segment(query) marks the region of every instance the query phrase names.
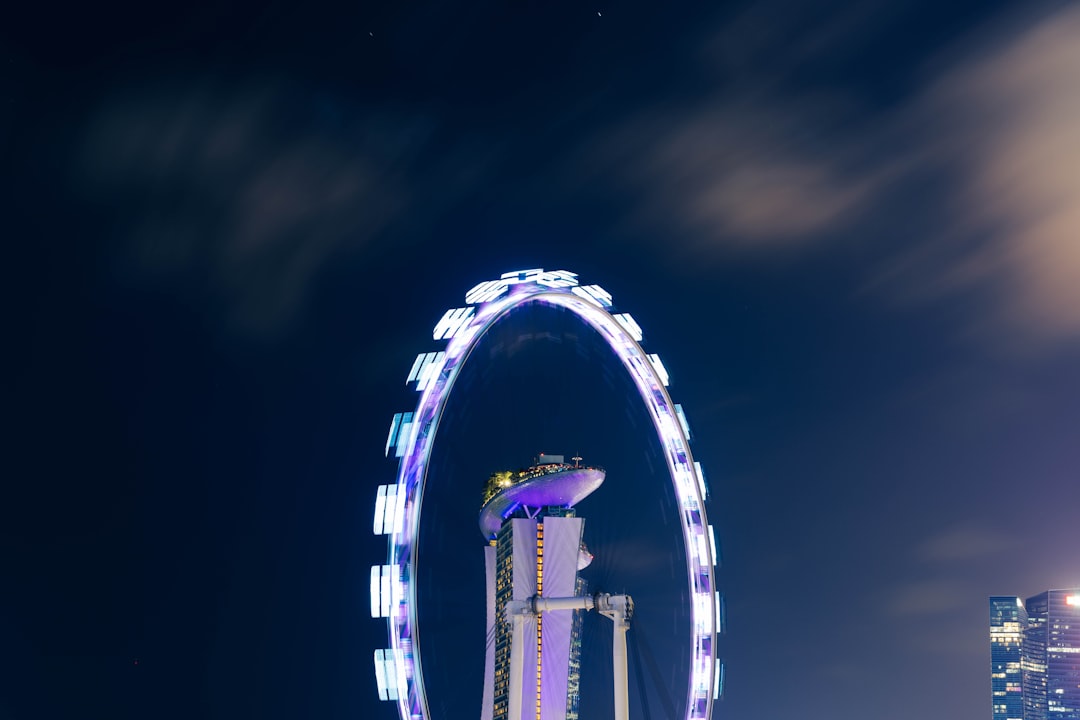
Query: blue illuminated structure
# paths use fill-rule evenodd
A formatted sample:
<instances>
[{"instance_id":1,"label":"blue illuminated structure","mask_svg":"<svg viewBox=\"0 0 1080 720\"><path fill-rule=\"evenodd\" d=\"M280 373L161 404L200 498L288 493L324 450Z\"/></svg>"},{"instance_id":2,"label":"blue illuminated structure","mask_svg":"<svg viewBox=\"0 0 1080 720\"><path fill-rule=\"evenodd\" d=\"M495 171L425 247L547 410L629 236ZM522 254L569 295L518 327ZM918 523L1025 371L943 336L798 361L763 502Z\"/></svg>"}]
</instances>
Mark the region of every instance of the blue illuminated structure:
<instances>
[{"instance_id":1,"label":"blue illuminated structure","mask_svg":"<svg viewBox=\"0 0 1080 720\"><path fill-rule=\"evenodd\" d=\"M562 455L540 455L532 468L493 473L484 490L479 525L488 544L484 549L487 592L487 642L481 720L505 720L526 710L531 718L542 720L577 720L580 695L580 657L582 616L595 602L585 595L585 582L577 574L594 559L583 543L584 519L577 516L574 506L601 486L606 472L599 468L565 463ZM625 642L613 652L615 718L626 704ZM577 598L581 605L552 612L536 612L535 601L557 599L567 602ZM507 618L506 608L516 601L526 603L524 618ZM520 633L513 633L515 619L521 623ZM622 625L627 630L628 616Z\"/></svg>"},{"instance_id":2,"label":"blue illuminated structure","mask_svg":"<svg viewBox=\"0 0 1080 720\"><path fill-rule=\"evenodd\" d=\"M1050 590L1025 600L1028 624L1024 634L1023 661L1024 720L1080 720L1080 587L1068 590Z\"/></svg>"},{"instance_id":3,"label":"blue illuminated structure","mask_svg":"<svg viewBox=\"0 0 1080 720\"><path fill-rule=\"evenodd\" d=\"M992 689L993 720L1023 720L1023 700L1021 666L1023 641L1028 622L1027 613L1019 596L996 596L990 598L991 683Z\"/></svg>"},{"instance_id":4,"label":"blue illuminated structure","mask_svg":"<svg viewBox=\"0 0 1080 720\"><path fill-rule=\"evenodd\" d=\"M716 637L720 624L722 601L714 583L715 541L705 512L706 487L700 465L694 461L689 448L689 427L681 407L673 403L667 391L668 373L658 355L646 353L641 346L642 330L628 313L612 313L612 296L598 285L581 285L573 272L533 269L503 274L499 279L476 284L465 296L466 307L448 309L433 330L433 340L447 342L444 349L420 354L411 367L405 384L414 384L420 396L414 411L395 414L386 442L386 452L399 458L397 482L378 488L373 531L388 537L387 562L371 569L372 616L387 620L389 647L375 651L376 678L381 698L396 702L402 720L427 720L431 717L424 686L417 621L415 546L421 519L424 489L432 448L449 396L465 362L488 330L520 308L539 304L568 310L598 334L630 375L661 443L678 508L687 568L687 596L691 602L689 675L683 717L687 720L711 719L713 700L721 694L723 670L716 653Z\"/></svg>"},{"instance_id":5,"label":"blue illuminated structure","mask_svg":"<svg viewBox=\"0 0 1080 720\"><path fill-rule=\"evenodd\" d=\"M990 598L990 620L993 720L1080 720L1080 588L1066 590L1050 590L1022 601L1016 596L996 596Z\"/></svg>"},{"instance_id":6,"label":"blue illuminated structure","mask_svg":"<svg viewBox=\"0 0 1080 720\"><path fill-rule=\"evenodd\" d=\"M504 520L521 507L541 508L548 507L572 507L600 487L605 477L604 471L599 468L569 465L562 462L562 456L555 456L556 462L545 463L542 455L538 464L524 471L497 473L489 482L488 497L484 498L479 521L482 534L489 540L494 539Z\"/></svg>"}]
</instances>

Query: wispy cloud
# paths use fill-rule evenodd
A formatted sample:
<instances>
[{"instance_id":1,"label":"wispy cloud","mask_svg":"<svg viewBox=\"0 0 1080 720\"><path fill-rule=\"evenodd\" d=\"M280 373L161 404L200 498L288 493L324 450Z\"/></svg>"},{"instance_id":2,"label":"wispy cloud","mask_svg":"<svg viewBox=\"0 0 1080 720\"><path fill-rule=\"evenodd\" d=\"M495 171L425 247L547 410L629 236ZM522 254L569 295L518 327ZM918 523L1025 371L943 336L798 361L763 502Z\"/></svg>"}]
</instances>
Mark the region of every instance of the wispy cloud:
<instances>
[{"instance_id":1,"label":"wispy cloud","mask_svg":"<svg viewBox=\"0 0 1080 720\"><path fill-rule=\"evenodd\" d=\"M912 582L896 590L889 599L887 609L891 614L903 616L932 616L946 614L964 606L970 602L970 592L966 586L954 580L944 579L936 579Z\"/></svg>"},{"instance_id":2,"label":"wispy cloud","mask_svg":"<svg viewBox=\"0 0 1080 720\"><path fill-rule=\"evenodd\" d=\"M958 234L985 238L950 266L930 275L947 290L989 285L999 292L996 313L1015 334L1053 339L1080 336L1080 96L1076 85L1080 72L1080 10L1074 6L1057 12L1002 39L1000 31L929 89L914 117L926 127L940 130L932 140L935 152L959 170L953 221Z\"/></svg>"},{"instance_id":3,"label":"wispy cloud","mask_svg":"<svg viewBox=\"0 0 1080 720\"><path fill-rule=\"evenodd\" d=\"M192 80L189 84L165 83L157 89L132 89L106 100L88 122L82 149L80 190L115 213L120 244L115 256L123 274L141 283L175 282L178 288L211 296L226 322L244 332L271 336L284 328L301 308L317 273L337 254L364 248L381 239L392 224L410 219L407 209L420 203L435 213L462 190L481 153L456 154L462 147L436 144L437 124L420 115L331 107L320 117L319 102L332 103L292 87L271 83L239 83L236 88ZM333 112L347 116L335 123Z\"/></svg>"},{"instance_id":4,"label":"wispy cloud","mask_svg":"<svg viewBox=\"0 0 1080 720\"><path fill-rule=\"evenodd\" d=\"M597 163L640 200L635 218L682 238L697 253L768 252L815 244L856 219L911 160L906 155L889 153L881 147L890 130L877 123L870 125L852 96L834 89L809 90L797 77L803 66L849 50L891 14L876 3L812 10L780 0L755 3L722 24L692 57L697 64L690 73L711 89L648 107L621 119L606 131L594 154Z\"/></svg>"},{"instance_id":5,"label":"wispy cloud","mask_svg":"<svg viewBox=\"0 0 1080 720\"><path fill-rule=\"evenodd\" d=\"M958 523L928 536L911 547L909 557L921 577L914 577L891 590L885 599L884 608L887 614L900 617L916 617L928 619L968 616L980 601L988 594L978 570L987 560L999 566L1002 559L1021 546L1020 540L1007 532L991 530L968 523Z\"/></svg>"},{"instance_id":6,"label":"wispy cloud","mask_svg":"<svg viewBox=\"0 0 1080 720\"><path fill-rule=\"evenodd\" d=\"M967 39L963 49L927 69L912 91L887 111L869 111L853 89L813 94L797 91L802 64L844 57L852 44L873 36L874 15L847 9L798 33L781 21L778 30L753 13L726 26L702 56L704 63L715 63L716 92L661 111L643 110L610 132L599 154L625 186L641 200L636 218L676 235L700 258L764 252L787 258L793 248L820 246L857 236L879 262L867 286L882 297L929 302L976 298L968 327L1008 346L1018 339L1050 344L1080 338L1080 95L1075 88L1080 69L1080 8L1058 8L1034 21L1012 21ZM911 207L911 186L921 188L925 198ZM898 226L921 228L901 238Z\"/></svg>"},{"instance_id":7,"label":"wispy cloud","mask_svg":"<svg viewBox=\"0 0 1080 720\"><path fill-rule=\"evenodd\" d=\"M623 148L636 155L635 147L646 137L648 148L630 181L648 195L645 211L655 217L665 214L679 231L691 237L708 238L701 243L719 247L749 248L806 242L837 226L871 197L889 170L878 168L856 169L849 166L855 155L848 143L833 147L812 140L800 124L817 111L810 100L791 108L762 102L726 102L677 117L642 117L619 138Z\"/></svg>"},{"instance_id":8,"label":"wispy cloud","mask_svg":"<svg viewBox=\"0 0 1080 720\"><path fill-rule=\"evenodd\" d=\"M918 546L917 553L920 559L941 563L964 562L993 555L1017 546L1018 541L1005 533L988 531L984 529L964 525L950 528L927 539Z\"/></svg>"}]
</instances>

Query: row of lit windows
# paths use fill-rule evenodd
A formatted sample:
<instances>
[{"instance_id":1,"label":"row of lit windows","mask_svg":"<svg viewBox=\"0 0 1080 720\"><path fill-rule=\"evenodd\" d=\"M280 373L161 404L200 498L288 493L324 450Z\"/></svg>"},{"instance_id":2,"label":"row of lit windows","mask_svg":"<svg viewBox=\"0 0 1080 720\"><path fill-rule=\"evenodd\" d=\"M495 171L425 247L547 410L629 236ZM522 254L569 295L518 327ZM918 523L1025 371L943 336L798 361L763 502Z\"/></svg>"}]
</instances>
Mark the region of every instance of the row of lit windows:
<instances>
[{"instance_id":1,"label":"row of lit windows","mask_svg":"<svg viewBox=\"0 0 1080 720\"><path fill-rule=\"evenodd\" d=\"M585 612L584 610L574 610L573 614L571 634L569 665L567 679L567 689L566 720L578 720L578 706L580 698L580 660L582 644L582 628ZM587 589L587 583L582 577L576 577L574 596L585 596Z\"/></svg>"},{"instance_id":2,"label":"row of lit windows","mask_svg":"<svg viewBox=\"0 0 1080 720\"><path fill-rule=\"evenodd\" d=\"M493 720L506 720L509 710L509 676L508 672L511 640L509 629L504 622L496 622L495 672L494 687ZM496 608L504 608L507 601L511 599L513 587L513 523L506 523L499 531L496 541Z\"/></svg>"},{"instance_id":3,"label":"row of lit windows","mask_svg":"<svg viewBox=\"0 0 1080 720\"><path fill-rule=\"evenodd\" d=\"M542 660L542 614L537 614L537 620L536 639L537 645L536 668L536 719L541 720L541 682ZM536 594L541 596L543 585L543 523L538 521L537 526L536 551L537 556L536 565Z\"/></svg>"}]
</instances>

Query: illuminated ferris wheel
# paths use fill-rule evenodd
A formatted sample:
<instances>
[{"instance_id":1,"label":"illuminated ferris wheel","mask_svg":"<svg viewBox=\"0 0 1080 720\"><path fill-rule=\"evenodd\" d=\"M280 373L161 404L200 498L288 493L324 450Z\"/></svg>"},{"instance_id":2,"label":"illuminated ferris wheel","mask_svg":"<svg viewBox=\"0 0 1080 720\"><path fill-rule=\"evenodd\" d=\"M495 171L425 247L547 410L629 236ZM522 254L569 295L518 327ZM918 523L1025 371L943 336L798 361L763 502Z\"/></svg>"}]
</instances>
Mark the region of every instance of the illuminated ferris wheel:
<instances>
[{"instance_id":1,"label":"illuminated ferris wheel","mask_svg":"<svg viewBox=\"0 0 1080 720\"><path fill-rule=\"evenodd\" d=\"M613 312L612 296L598 285L581 285L573 272L533 269L503 274L499 279L478 284L465 295L465 306L448 310L434 327L433 340L446 342L444 349L418 354L406 378L420 395L415 410L394 415L386 442L386 454L400 458L396 482L378 487L375 506L374 533L388 537L387 562L371 568L371 616L387 621L388 646L374 651L375 673L380 698L396 704L401 720L432 720L422 670L417 606L417 551L425 488L435 439L453 389L467 360L488 331L520 307L545 306L566 310L600 336L609 352L625 368L649 417L664 456L679 516L686 569L685 597L689 599L687 635L689 677L687 681L683 717L687 720L711 719L714 701L722 695L724 667L717 654L716 639L723 626L723 598L716 588L714 572L717 559L714 529L707 521L705 506L707 490L700 464L694 461L689 446L689 428L681 406L673 403L667 391L668 374L658 355L646 353L641 346L642 330L630 314ZM517 639L529 618L539 623L544 613L595 610L614 621L613 669L615 720L628 720L625 634L634 605L629 596L600 594L548 598L535 588L531 598L509 602L495 611ZM502 714L510 720L567 716L539 708L523 712L519 695ZM510 685L519 694L523 681L522 641L511 646Z\"/></svg>"}]
</instances>

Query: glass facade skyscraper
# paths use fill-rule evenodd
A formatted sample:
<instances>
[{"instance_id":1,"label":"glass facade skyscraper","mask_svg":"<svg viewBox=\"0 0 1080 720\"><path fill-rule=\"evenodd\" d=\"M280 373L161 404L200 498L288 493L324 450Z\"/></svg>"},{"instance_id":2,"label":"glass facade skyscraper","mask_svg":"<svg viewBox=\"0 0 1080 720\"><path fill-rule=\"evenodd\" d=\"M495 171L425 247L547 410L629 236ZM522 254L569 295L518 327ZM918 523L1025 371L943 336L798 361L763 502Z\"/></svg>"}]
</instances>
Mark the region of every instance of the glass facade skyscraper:
<instances>
[{"instance_id":1,"label":"glass facade skyscraper","mask_svg":"<svg viewBox=\"0 0 1080 720\"><path fill-rule=\"evenodd\" d=\"M1024 692L1025 720L1080 720L1080 588L1069 590L1051 590L1027 599L1026 604L1029 620L1024 639Z\"/></svg>"},{"instance_id":2,"label":"glass facade skyscraper","mask_svg":"<svg viewBox=\"0 0 1080 720\"><path fill-rule=\"evenodd\" d=\"M990 620L993 720L1080 720L1080 588L1067 590L1050 590L1021 601L1015 596L996 596L990 598ZM1019 660L1019 685L1015 671ZM1018 700L1021 713L1016 715Z\"/></svg>"},{"instance_id":3,"label":"glass facade skyscraper","mask_svg":"<svg viewBox=\"0 0 1080 720\"><path fill-rule=\"evenodd\" d=\"M1025 630L1028 624L1027 612L1020 598L1015 596L996 596L990 598L991 682L992 686L993 720L1024 720L1023 688L1022 683L1022 653Z\"/></svg>"}]
</instances>

